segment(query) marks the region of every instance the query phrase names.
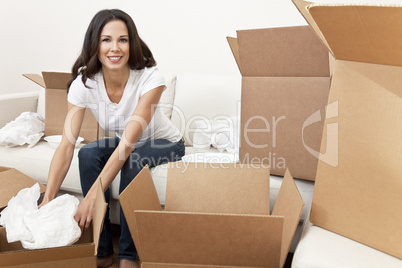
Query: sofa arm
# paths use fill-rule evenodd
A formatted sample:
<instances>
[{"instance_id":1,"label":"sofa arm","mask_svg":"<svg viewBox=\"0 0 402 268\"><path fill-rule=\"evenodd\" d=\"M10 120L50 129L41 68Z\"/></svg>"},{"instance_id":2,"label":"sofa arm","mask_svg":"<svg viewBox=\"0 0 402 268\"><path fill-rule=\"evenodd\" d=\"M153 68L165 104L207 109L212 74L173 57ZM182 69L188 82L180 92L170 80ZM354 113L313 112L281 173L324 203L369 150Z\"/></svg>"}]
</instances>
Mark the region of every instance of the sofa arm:
<instances>
[{"instance_id":1,"label":"sofa arm","mask_svg":"<svg viewBox=\"0 0 402 268\"><path fill-rule=\"evenodd\" d=\"M0 128L1 128L11 121L18 117L21 113L26 111L37 112L37 108L39 95L39 91L32 91L28 92L14 93L4 94L0 95Z\"/></svg>"}]
</instances>

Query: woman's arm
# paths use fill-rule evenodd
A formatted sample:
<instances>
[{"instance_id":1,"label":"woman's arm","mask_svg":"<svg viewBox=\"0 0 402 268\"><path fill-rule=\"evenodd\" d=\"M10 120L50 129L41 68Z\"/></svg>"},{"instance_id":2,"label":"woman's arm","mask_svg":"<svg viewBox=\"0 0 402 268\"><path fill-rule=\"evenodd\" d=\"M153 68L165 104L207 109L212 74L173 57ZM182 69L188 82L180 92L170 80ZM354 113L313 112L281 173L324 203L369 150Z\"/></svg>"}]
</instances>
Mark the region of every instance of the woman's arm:
<instances>
[{"instance_id":1,"label":"woman's arm","mask_svg":"<svg viewBox=\"0 0 402 268\"><path fill-rule=\"evenodd\" d=\"M106 191L128 158L135 148L135 144L146 128L151 120L156 108L164 88L163 86L154 89L148 92L141 97L135 110L124 130L121 140L104 167L96 181L88 192L86 196L79 206L75 218L81 228L88 228L92 220L96 195L96 185L98 180L101 180L103 191Z\"/></svg>"},{"instance_id":2,"label":"woman's arm","mask_svg":"<svg viewBox=\"0 0 402 268\"><path fill-rule=\"evenodd\" d=\"M57 148L52 159L49 171L47 185L43 200L40 206L42 206L49 202L55 198L68 171L72 160L76 141L80 131L85 112L85 108L78 107L68 102L68 112L65 120L63 132L62 140L60 144Z\"/></svg>"}]
</instances>

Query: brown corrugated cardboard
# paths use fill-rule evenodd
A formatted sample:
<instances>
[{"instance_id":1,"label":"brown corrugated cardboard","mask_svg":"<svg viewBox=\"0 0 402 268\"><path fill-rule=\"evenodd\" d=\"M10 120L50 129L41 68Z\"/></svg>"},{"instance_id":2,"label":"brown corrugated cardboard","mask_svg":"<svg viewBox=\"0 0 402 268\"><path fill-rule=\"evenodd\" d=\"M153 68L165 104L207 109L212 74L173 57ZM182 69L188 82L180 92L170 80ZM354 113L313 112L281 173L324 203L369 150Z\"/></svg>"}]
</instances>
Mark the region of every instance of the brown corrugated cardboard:
<instances>
[{"instance_id":1,"label":"brown corrugated cardboard","mask_svg":"<svg viewBox=\"0 0 402 268\"><path fill-rule=\"evenodd\" d=\"M206 267L280 267L284 265L290 244L300 218L301 212L304 205L296 186L289 173L284 177L283 185L274 208L276 215L269 215L269 168L258 165L221 164L217 167L205 164L176 162L169 164L167 183L165 212L161 210L149 169L145 167L119 197L126 218L140 257L142 267Z\"/></svg>"},{"instance_id":2,"label":"brown corrugated cardboard","mask_svg":"<svg viewBox=\"0 0 402 268\"><path fill-rule=\"evenodd\" d=\"M321 6L298 0L293 0L301 12L325 42L336 60L334 67L328 106L332 109L327 111L326 128L321 147L322 156L318 164L317 175L311 211L311 221L317 225L365 244L402 259L402 233L400 225L402 221L402 199L401 195L402 185L402 99L402 55L401 51L402 41L399 33L402 26L402 6L351 5ZM331 149L332 158L325 157Z\"/></svg>"},{"instance_id":3,"label":"brown corrugated cardboard","mask_svg":"<svg viewBox=\"0 0 402 268\"><path fill-rule=\"evenodd\" d=\"M38 182L28 176L17 170L12 168L4 167L0 167L0 184L3 187L0 187L0 211L7 206L8 202L13 196L17 195L20 190L24 188L29 188L33 186L33 185ZM41 193L44 193L46 188L45 186L39 183Z\"/></svg>"},{"instance_id":4,"label":"brown corrugated cardboard","mask_svg":"<svg viewBox=\"0 0 402 268\"><path fill-rule=\"evenodd\" d=\"M48 72L42 72L43 77L36 74L24 74L22 75L45 88L45 134L46 136L63 134L63 129L66 115L68 110L67 105L67 83L72 79L72 75L70 73ZM88 143L97 140L99 136L99 127L97 121L91 112L87 111L85 114L80 133L80 136L84 138L85 142Z\"/></svg>"},{"instance_id":5,"label":"brown corrugated cardboard","mask_svg":"<svg viewBox=\"0 0 402 268\"><path fill-rule=\"evenodd\" d=\"M96 200L95 211L91 228L83 232L82 236L75 244L71 246L33 250L25 250L22 246L20 242L8 243L6 236L6 231L4 227L0 227L0 267L32 267L36 268L49 267L64 267L62 268L79 267L83 268L92 267L96 267L96 257L99 241L99 237L102 227L107 204L106 205L102 188L99 184Z\"/></svg>"},{"instance_id":6,"label":"brown corrugated cardboard","mask_svg":"<svg viewBox=\"0 0 402 268\"><path fill-rule=\"evenodd\" d=\"M283 176L287 168L291 169L293 177L310 180L315 180L318 158L323 128L323 120L315 119L325 113L325 107L327 103L330 81L329 74L329 53L309 26L291 27L237 31L237 38L227 38L242 75L241 118L240 147L239 157L241 162L254 162L259 161L270 165L272 174Z\"/></svg>"}]
</instances>

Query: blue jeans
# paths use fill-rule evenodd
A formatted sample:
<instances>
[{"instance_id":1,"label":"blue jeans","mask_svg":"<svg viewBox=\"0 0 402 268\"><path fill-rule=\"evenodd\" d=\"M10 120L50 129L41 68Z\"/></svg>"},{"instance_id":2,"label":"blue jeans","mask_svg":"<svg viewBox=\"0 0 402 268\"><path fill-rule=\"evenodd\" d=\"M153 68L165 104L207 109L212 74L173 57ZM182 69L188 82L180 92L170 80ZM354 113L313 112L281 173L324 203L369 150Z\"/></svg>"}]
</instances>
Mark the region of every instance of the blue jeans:
<instances>
[{"instance_id":1,"label":"blue jeans","mask_svg":"<svg viewBox=\"0 0 402 268\"><path fill-rule=\"evenodd\" d=\"M146 164L151 168L164 163L177 161L181 159L185 152L184 142L182 140L175 143L163 139L159 139L137 143L135 149L122 167L119 190L119 194L123 191L141 170ZM111 155L117 146L120 140L119 138L109 138L96 141L86 145L81 148L78 155L79 159L79 166L81 185L84 196L85 196L99 175ZM122 210L120 207L120 223L121 231L119 243L119 259L135 260L137 257L137 252L133 241L125 218ZM111 225L109 217L109 206L108 205L100 238L98 252L98 257L105 257L113 254L113 248L111 230ZM110 198L110 191L108 188L105 192L105 200L109 205Z\"/></svg>"}]
</instances>

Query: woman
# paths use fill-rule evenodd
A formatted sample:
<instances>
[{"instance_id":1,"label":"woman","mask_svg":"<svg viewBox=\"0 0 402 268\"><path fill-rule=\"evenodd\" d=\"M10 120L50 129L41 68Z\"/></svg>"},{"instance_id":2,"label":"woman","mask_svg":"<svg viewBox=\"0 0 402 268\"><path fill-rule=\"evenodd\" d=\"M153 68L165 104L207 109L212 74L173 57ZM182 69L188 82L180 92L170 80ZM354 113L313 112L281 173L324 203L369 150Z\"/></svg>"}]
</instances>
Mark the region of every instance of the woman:
<instances>
[{"instance_id":1,"label":"woman","mask_svg":"<svg viewBox=\"0 0 402 268\"><path fill-rule=\"evenodd\" d=\"M109 202L110 194L108 188L120 170L121 176L119 192L121 193L145 165L152 167L170 161L179 161L184 154L184 145L180 132L162 112L157 105L165 86L164 80L156 67L156 63L150 50L140 38L133 21L129 15L120 10L101 10L93 18L87 30L81 54L72 68L73 78L69 85L68 102L69 109L64 126L63 138L54 155L50 168L47 188L41 207L55 197L69 168L73 156L74 146L80 130L86 107L92 112L103 129L116 132L117 137L96 141L81 148L79 152L79 167L82 190L85 197L78 207L75 218L81 228L88 228L92 220L96 191L95 182L100 180L105 194L106 201ZM120 209L120 219L121 233L119 243L119 251L120 267L136 267L137 253L123 213ZM98 267L107 267L113 263L113 250L108 207L98 249Z\"/></svg>"}]
</instances>

